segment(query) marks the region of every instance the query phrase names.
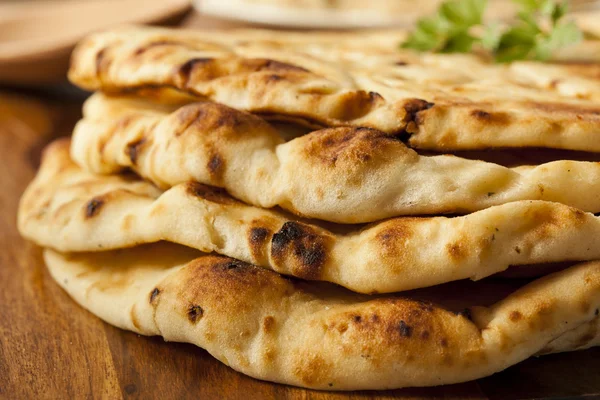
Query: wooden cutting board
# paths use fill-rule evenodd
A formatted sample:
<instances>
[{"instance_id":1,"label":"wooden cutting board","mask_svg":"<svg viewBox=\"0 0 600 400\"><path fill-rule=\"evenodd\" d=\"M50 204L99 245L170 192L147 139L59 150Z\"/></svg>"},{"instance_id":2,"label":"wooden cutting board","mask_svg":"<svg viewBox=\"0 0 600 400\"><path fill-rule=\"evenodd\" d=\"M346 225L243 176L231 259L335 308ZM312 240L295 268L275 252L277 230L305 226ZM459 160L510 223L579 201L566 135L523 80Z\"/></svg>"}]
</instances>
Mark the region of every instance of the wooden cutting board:
<instances>
[{"instance_id":1,"label":"wooden cutting board","mask_svg":"<svg viewBox=\"0 0 600 400\"><path fill-rule=\"evenodd\" d=\"M144 337L109 326L77 305L52 280L44 266L39 248L21 239L16 228L16 215L19 197L38 168L41 149L55 137L70 135L73 125L80 116L82 98L72 92L37 95L30 93L9 93L0 89L0 228L0 399L66 398L151 399L260 399L264 398L293 399L452 399L564 398L579 395L600 396L600 348L571 353L551 355L529 360L488 378L468 383L434 388L410 389L382 392L329 393L304 390L255 380L235 372L214 359L206 352L192 345L168 343L159 338ZM195 24L217 26L207 21L196 20Z\"/></svg>"}]
</instances>

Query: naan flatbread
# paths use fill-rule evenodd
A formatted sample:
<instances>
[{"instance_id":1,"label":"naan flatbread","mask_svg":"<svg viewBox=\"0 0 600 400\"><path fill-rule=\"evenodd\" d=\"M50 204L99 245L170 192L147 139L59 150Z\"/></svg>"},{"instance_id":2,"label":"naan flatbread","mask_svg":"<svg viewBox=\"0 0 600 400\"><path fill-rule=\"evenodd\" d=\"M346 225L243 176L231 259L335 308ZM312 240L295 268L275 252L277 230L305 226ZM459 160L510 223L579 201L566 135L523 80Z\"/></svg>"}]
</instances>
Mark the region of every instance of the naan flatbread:
<instances>
[{"instance_id":1,"label":"naan flatbread","mask_svg":"<svg viewBox=\"0 0 600 400\"><path fill-rule=\"evenodd\" d=\"M125 168L130 168L163 189L191 180L224 188L235 197L247 203L266 208L279 206L299 215L342 223L363 223L401 215L427 215L443 213L466 213L518 200L542 200L559 202L590 212L600 212L600 163L562 160L539 165L507 168L497 164L447 155L427 156L416 153L393 135L370 129L352 127L323 129L286 142L276 129L258 117L210 102L193 103L182 107L150 105L138 99L111 98L98 94L86 103L83 120L78 123L74 132L71 155L76 162L91 172L104 174L118 172Z\"/></svg>"},{"instance_id":2,"label":"naan flatbread","mask_svg":"<svg viewBox=\"0 0 600 400\"><path fill-rule=\"evenodd\" d=\"M600 129L600 82L597 63L583 64L548 64L536 62L516 62L509 65L492 64L474 55L460 54L421 54L397 48L402 32L372 34L356 33L337 34L252 31L203 32L131 27L91 35L79 44L73 55L69 78L84 89L112 92L134 91L140 88L171 88L236 108L269 116L328 126L365 126L404 136L411 147L438 150L533 146L592 151L600 151L598 136Z\"/></svg>"},{"instance_id":3,"label":"naan flatbread","mask_svg":"<svg viewBox=\"0 0 600 400\"><path fill-rule=\"evenodd\" d=\"M480 279L515 265L535 273L540 268L529 264L600 259L600 218L557 203L538 201L522 201L494 207L462 217L396 218L362 227L323 226L317 222L302 220L278 211L249 206L233 199L221 190L195 183L180 184L163 193L150 184L130 176L99 176L83 171L68 158L69 141L59 141L47 149L38 175L23 196L19 212L19 228L23 236L43 246L66 252L95 251L127 247L164 240L181 244L207 252L216 252L299 278L334 282L355 291L367 293L400 291L468 278Z\"/></svg>"},{"instance_id":4,"label":"naan flatbread","mask_svg":"<svg viewBox=\"0 0 600 400\"><path fill-rule=\"evenodd\" d=\"M372 297L349 292L334 286L287 279L276 273L226 257L202 255L190 249L164 243L111 252L63 254L47 249L44 254L51 275L78 303L109 323L145 335L160 335L168 341L189 342L204 348L221 361L239 371L256 378L310 388L330 390L383 389L409 386L430 386L466 381L490 375L536 354L581 349L598 343L600 296L600 262L582 264L538 280L509 295L511 290L485 281L412 292L402 296ZM482 292L488 299L487 307L471 307L481 302Z\"/></svg>"}]
</instances>

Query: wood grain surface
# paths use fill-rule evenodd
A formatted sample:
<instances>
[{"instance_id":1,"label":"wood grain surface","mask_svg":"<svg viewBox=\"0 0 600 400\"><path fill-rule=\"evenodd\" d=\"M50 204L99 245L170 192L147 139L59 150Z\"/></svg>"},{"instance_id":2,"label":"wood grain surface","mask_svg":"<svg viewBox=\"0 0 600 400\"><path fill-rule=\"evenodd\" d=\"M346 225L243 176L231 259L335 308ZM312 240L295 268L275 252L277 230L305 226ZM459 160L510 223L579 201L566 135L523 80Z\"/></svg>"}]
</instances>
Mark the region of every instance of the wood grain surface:
<instances>
[{"instance_id":1,"label":"wood grain surface","mask_svg":"<svg viewBox=\"0 0 600 400\"><path fill-rule=\"evenodd\" d=\"M42 148L55 137L70 135L72 127L80 115L82 95L72 90L50 93L14 92L0 89L0 228L0 398L13 399L187 399L328 399L493 399L566 398L577 396L600 397L600 348L531 359L488 378L474 382L434 388L420 388L381 392L330 393L310 391L258 381L241 375L212 358L207 352L192 345L168 343L157 337L144 337L112 327L78 306L54 283L43 265L40 249L20 237L16 228L16 214L19 198L38 166Z\"/></svg>"}]
</instances>

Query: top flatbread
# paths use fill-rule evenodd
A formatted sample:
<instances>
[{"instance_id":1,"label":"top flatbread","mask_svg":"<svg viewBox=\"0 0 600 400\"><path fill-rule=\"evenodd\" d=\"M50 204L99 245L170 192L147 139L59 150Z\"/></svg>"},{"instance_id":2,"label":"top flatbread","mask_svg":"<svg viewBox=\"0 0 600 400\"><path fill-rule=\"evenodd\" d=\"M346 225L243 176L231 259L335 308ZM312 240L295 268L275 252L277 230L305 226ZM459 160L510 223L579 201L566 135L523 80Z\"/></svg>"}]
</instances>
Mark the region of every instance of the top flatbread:
<instances>
[{"instance_id":1,"label":"top flatbread","mask_svg":"<svg viewBox=\"0 0 600 400\"><path fill-rule=\"evenodd\" d=\"M418 54L396 48L402 32L362 34L288 33L261 31L199 32L144 28L123 28L90 36L80 43L73 55L69 76L72 82L86 89L110 91L127 91L151 87L160 92L161 88L172 88L234 107L268 116L327 126L356 125L370 127L397 134L415 148L442 150L532 146L594 151L600 151L598 136L600 129L600 84L598 64L546 64L534 62L518 62L508 65L491 64L473 55Z\"/></svg>"}]
</instances>

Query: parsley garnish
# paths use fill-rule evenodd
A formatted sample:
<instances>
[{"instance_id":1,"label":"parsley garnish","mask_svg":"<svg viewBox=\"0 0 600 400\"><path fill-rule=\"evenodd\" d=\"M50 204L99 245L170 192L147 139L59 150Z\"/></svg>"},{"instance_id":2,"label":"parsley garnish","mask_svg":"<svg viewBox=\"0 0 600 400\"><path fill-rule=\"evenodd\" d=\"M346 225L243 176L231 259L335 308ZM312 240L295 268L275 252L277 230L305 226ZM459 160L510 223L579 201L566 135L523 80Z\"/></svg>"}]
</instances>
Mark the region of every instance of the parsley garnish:
<instances>
[{"instance_id":1,"label":"parsley garnish","mask_svg":"<svg viewBox=\"0 0 600 400\"><path fill-rule=\"evenodd\" d=\"M524 59L547 60L556 49L578 42L584 36L575 24L563 19L568 10L567 2L558 2L551 0L513 0L521 8L512 24L506 27L496 24L482 26L483 15L487 5L487 0L447 0L441 4L436 14L419 20L415 29L400 47L417 50L447 53L460 52L470 52L476 44L489 51L497 62L507 62ZM547 21L545 25L539 23L540 19Z\"/></svg>"}]
</instances>

